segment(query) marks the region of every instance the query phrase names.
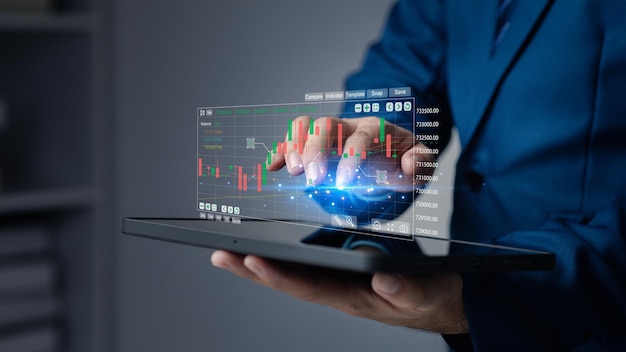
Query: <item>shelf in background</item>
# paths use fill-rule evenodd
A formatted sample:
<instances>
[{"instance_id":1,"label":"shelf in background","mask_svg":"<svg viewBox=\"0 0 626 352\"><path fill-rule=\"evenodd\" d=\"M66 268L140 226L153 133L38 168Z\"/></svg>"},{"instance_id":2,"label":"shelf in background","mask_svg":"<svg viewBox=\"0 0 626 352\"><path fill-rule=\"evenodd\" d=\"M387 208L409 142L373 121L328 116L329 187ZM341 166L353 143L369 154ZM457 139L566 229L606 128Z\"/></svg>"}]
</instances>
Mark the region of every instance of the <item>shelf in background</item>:
<instances>
[{"instance_id":1,"label":"shelf in background","mask_svg":"<svg viewBox=\"0 0 626 352\"><path fill-rule=\"evenodd\" d=\"M89 32L95 27L94 18L88 14L72 14L42 13L0 13L0 33L5 32L73 32Z\"/></svg>"},{"instance_id":2,"label":"shelf in background","mask_svg":"<svg viewBox=\"0 0 626 352\"><path fill-rule=\"evenodd\" d=\"M56 190L48 190L21 192L17 193L0 194L0 217L3 216L33 213L47 211L54 211L83 208L92 205L94 198L94 193L92 188L86 187L75 188Z\"/></svg>"}]
</instances>

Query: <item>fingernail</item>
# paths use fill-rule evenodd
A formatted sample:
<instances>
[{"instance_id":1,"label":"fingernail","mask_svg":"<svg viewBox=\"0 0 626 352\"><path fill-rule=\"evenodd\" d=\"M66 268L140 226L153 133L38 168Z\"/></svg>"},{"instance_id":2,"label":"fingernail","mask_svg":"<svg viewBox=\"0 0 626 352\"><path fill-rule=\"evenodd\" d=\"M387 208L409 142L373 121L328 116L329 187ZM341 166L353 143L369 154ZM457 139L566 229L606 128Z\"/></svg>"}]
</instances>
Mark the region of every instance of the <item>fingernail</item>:
<instances>
[{"instance_id":1,"label":"fingernail","mask_svg":"<svg viewBox=\"0 0 626 352\"><path fill-rule=\"evenodd\" d=\"M294 152L289 153L288 158L289 163L291 167L290 166L290 170L300 170L302 167L302 161L300 156L296 151L292 151Z\"/></svg>"},{"instance_id":2,"label":"fingernail","mask_svg":"<svg viewBox=\"0 0 626 352\"><path fill-rule=\"evenodd\" d=\"M217 263L219 264L212 263L214 267L227 270L230 270L230 265L223 263Z\"/></svg>"},{"instance_id":3,"label":"fingernail","mask_svg":"<svg viewBox=\"0 0 626 352\"><path fill-rule=\"evenodd\" d=\"M222 251L217 251L211 255L211 259L210 260L212 265L217 268L224 269L230 269L230 266L228 261L221 259L219 259L223 257L223 253L220 252Z\"/></svg>"},{"instance_id":4,"label":"fingernail","mask_svg":"<svg viewBox=\"0 0 626 352\"><path fill-rule=\"evenodd\" d=\"M315 182L320 176L320 168L318 163L316 162L311 162L306 168L305 172L307 180L307 185L311 185L315 184Z\"/></svg>"},{"instance_id":5,"label":"fingernail","mask_svg":"<svg viewBox=\"0 0 626 352\"><path fill-rule=\"evenodd\" d=\"M337 169L336 178L336 186L340 188L345 186L348 183L349 179L349 170L346 168L341 167Z\"/></svg>"},{"instance_id":6,"label":"fingernail","mask_svg":"<svg viewBox=\"0 0 626 352\"><path fill-rule=\"evenodd\" d=\"M389 294L396 294L400 290L401 286L401 282L396 276L387 274L377 274L377 278L374 282L375 288L379 291Z\"/></svg>"},{"instance_id":7,"label":"fingernail","mask_svg":"<svg viewBox=\"0 0 626 352\"><path fill-rule=\"evenodd\" d=\"M261 267L254 263L249 263L247 266L249 270L250 270L258 276L262 276L266 273L265 272Z\"/></svg>"}]
</instances>

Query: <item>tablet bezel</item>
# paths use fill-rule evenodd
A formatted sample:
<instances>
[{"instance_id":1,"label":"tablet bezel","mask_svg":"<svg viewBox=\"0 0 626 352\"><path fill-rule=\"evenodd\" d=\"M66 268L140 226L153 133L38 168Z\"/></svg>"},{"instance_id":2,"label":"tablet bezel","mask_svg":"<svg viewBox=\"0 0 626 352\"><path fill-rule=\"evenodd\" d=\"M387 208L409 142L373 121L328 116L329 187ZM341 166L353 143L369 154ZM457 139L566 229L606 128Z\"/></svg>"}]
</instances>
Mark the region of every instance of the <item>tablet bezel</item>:
<instances>
[{"instance_id":1,"label":"tablet bezel","mask_svg":"<svg viewBox=\"0 0 626 352\"><path fill-rule=\"evenodd\" d=\"M479 249L505 250L507 253L469 253L438 255L391 255L369 251L356 251L301 242L311 234L299 235L303 227L298 224L265 220L248 219L242 220L243 226L253 226L257 232L253 233L236 234L234 226L238 225L198 219L150 218L127 217L122 219L122 233L135 236L213 249L221 249L242 254L250 254L266 258L322 268L369 274L376 272L383 272L407 274L427 274L447 272L496 272L530 270L551 270L555 263L555 255L551 253L519 248L444 239L435 239L470 246L475 246ZM265 232L261 229L264 225L272 229L280 228L281 231Z\"/></svg>"}]
</instances>

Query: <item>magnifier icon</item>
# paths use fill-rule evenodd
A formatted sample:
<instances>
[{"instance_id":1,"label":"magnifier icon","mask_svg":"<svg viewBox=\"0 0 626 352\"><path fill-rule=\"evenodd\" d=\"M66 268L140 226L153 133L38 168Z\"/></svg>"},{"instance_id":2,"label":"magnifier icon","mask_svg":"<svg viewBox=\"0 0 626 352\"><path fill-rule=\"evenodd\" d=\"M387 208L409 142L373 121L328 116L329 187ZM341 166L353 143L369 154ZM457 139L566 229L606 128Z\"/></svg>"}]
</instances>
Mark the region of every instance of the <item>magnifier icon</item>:
<instances>
[{"instance_id":1,"label":"magnifier icon","mask_svg":"<svg viewBox=\"0 0 626 352\"><path fill-rule=\"evenodd\" d=\"M352 227L354 228L355 227L355 223L354 225L352 217L348 216L346 216L345 219L348 224Z\"/></svg>"}]
</instances>

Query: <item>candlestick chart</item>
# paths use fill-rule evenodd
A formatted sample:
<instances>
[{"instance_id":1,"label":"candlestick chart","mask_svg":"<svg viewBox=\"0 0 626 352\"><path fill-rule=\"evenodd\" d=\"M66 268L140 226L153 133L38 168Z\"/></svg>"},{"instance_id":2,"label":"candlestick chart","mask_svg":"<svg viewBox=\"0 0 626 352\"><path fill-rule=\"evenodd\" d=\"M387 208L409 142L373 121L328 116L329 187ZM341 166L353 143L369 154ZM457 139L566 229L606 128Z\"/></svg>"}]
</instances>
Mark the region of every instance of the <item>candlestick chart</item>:
<instances>
[{"instance_id":1,"label":"candlestick chart","mask_svg":"<svg viewBox=\"0 0 626 352\"><path fill-rule=\"evenodd\" d=\"M383 165L398 165L403 152L415 144L415 115L414 98L394 98L345 101L206 107L197 108L198 125L197 130L198 145L197 156L197 209L201 212L227 219L251 218L301 220L322 224L338 225L336 221L348 226L361 222L362 205L354 201L354 195L361 197L370 196L364 221L372 223L372 219L384 218L383 207L377 208L376 203L403 203L397 207L405 209L414 202L413 180L408 181L412 188L405 192L393 192L394 177L404 177ZM269 167L278 155L286 156L292 152L304 155L307 142L319 140L321 136L333 136L319 150L320 156L328 166L323 175L323 182L314 184L305 174L292 175L283 167L276 171ZM367 117L375 124L376 134L366 143L356 144L369 146L360 150L347 142L349 126L345 118ZM336 167L342 159L349 160L354 167L352 180L346 187L336 187ZM399 137L395 129L389 128L389 121L404 121L410 138ZM328 116L344 118L317 120Z\"/></svg>"}]
</instances>

